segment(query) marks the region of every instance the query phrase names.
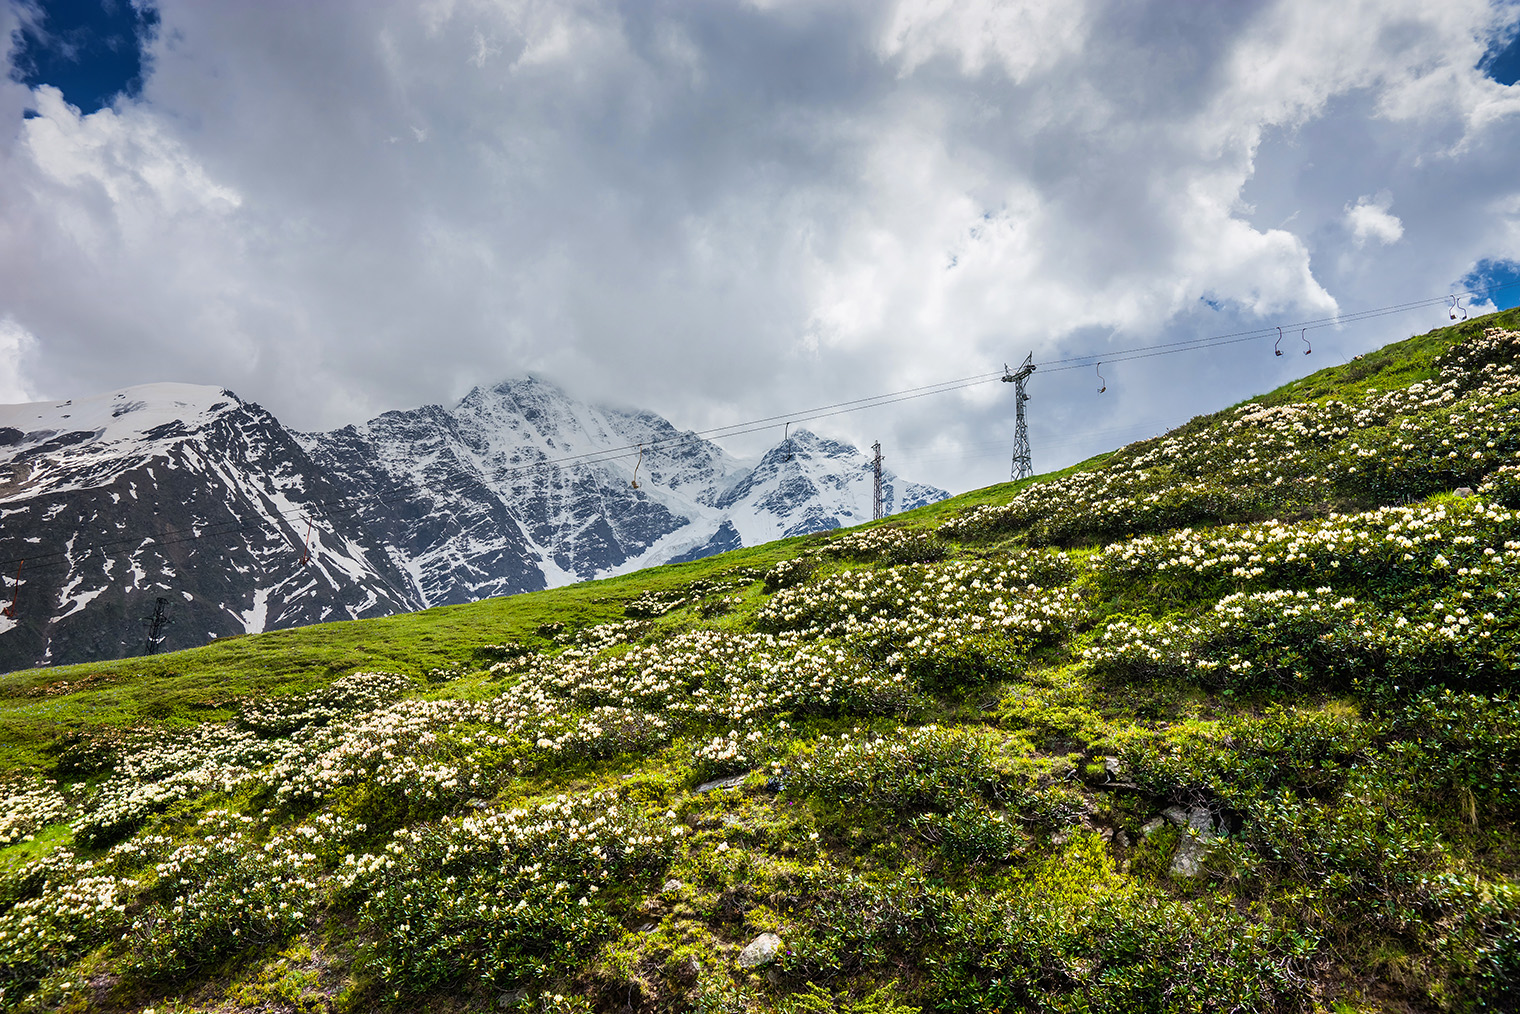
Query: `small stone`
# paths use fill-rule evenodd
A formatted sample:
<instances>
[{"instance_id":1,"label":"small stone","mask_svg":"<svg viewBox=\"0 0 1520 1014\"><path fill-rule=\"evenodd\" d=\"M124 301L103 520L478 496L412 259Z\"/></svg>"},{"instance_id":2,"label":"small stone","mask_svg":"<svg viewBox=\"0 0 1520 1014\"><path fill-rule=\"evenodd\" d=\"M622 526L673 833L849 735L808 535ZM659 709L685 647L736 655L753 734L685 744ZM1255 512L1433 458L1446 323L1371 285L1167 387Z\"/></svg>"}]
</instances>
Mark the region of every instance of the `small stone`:
<instances>
[{"instance_id":1,"label":"small stone","mask_svg":"<svg viewBox=\"0 0 1520 1014\"><path fill-rule=\"evenodd\" d=\"M657 928L657 924L652 922L646 922L639 927L638 932L646 934L652 932Z\"/></svg>"},{"instance_id":2,"label":"small stone","mask_svg":"<svg viewBox=\"0 0 1520 1014\"><path fill-rule=\"evenodd\" d=\"M1454 495L1460 498L1467 498L1473 496L1474 492L1472 488L1463 486L1465 487L1459 487L1454 490Z\"/></svg>"},{"instance_id":3,"label":"small stone","mask_svg":"<svg viewBox=\"0 0 1520 1014\"><path fill-rule=\"evenodd\" d=\"M502 993L498 1000L498 1007L502 1008L506 1008L518 1005L526 999L529 991L525 988L521 988Z\"/></svg>"},{"instance_id":4,"label":"small stone","mask_svg":"<svg viewBox=\"0 0 1520 1014\"><path fill-rule=\"evenodd\" d=\"M684 885L680 880L672 878L667 880L662 887L662 893L672 894L680 891Z\"/></svg>"},{"instance_id":5,"label":"small stone","mask_svg":"<svg viewBox=\"0 0 1520 1014\"><path fill-rule=\"evenodd\" d=\"M1123 769L1123 765L1119 758L1112 756L1105 756L1101 758L1103 766L1106 772L1112 780L1122 781Z\"/></svg>"},{"instance_id":6,"label":"small stone","mask_svg":"<svg viewBox=\"0 0 1520 1014\"><path fill-rule=\"evenodd\" d=\"M781 948L781 939L776 934L767 932L761 934L741 951L738 960L740 966L747 969L761 967L774 961Z\"/></svg>"},{"instance_id":7,"label":"small stone","mask_svg":"<svg viewBox=\"0 0 1520 1014\"><path fill-rule=\"evenodd\" d=\"M717 779L700 784L695 791L700 794L715 790L737 788L748 778L748 773Z\"/></svg>"},{"instance_id":8,"label":"small stone","mask_svg":"<svg viewBox=\"0 0 1520 1014\"><path fill-rule=\"evenodd\" d=\"M1203 872L1203 860L1209 844L1217 839L1212 814L1206 808L1195 806L1186 813L1187 819L1181 834L1171 868L1173 875L1195 878Z\"/></svg>"},{"instance_id":9,"label":"small stone","mask_svg":"<svg viewBox=\"0 0 1520 1014\"><path fill-rule=\"evenodd\" d=\"M1158 816L1147 822L1141 827L1140 832L1142 836L1147 838L1164 827L1167 822L1165 818Z\"/></svg>"}]
</instances>

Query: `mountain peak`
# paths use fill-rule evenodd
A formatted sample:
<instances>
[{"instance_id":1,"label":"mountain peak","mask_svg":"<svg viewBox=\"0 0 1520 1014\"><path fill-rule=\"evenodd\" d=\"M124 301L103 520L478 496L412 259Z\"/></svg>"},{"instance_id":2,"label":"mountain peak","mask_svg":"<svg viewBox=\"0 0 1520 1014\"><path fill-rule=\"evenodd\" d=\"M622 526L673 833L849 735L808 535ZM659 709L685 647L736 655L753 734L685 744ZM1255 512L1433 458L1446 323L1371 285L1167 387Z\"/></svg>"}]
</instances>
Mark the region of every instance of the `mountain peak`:
<instances>
[{"instance_id":1,"label":"mountain peak","mask_svg":"<svg viewBox=\"0 0 1520 1014\"><path fill-rule=\"evenodd\" d=\"M93 433L96 439L107 441L142 438L172 423L182 431L196 429L225 412L243 407L243 403L233 392L221 387L164 382L132 386L115 391L63 401L0 405L0 429L17 431L43 439L58 433Z\"/></svg>"}]
</instances>

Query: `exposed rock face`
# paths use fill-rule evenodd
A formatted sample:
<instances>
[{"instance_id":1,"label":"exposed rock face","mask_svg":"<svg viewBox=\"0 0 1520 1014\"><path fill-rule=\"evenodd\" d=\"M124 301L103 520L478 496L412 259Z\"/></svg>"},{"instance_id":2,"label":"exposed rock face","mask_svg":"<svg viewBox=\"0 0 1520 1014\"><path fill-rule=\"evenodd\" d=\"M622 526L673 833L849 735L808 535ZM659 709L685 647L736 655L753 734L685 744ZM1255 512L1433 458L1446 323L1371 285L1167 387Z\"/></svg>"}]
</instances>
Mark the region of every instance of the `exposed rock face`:
<instances>
[{"instance_id":1,"label":"exposed rock face","mask_svg":"<svg viewBox=\"0 0 1520 1014\"><path fill-rule=\"evenodd\" d=\"M169 599L164 649L201 645L210 637L396 612L420 606L404 575L341 508L343 495L272 415L220 388L157 383L58 404L0 406L0 560L21 561L19 593L13 583L17 563L9 564L6 585L17 604L15 620L0 617L0 669L140 654L146 637L142 619L152 614L157 596ZM301 565L307 518L312 520L310 563Z\"/></svg>"},{"instance_id":2,"label":"exposed rock face","mask_svg":"<svg viewBox=\"0 0 1520 1014\"><path fill-rule=\"evenodd\" d=\"M316 461L360 502L380 504L369 512L415 578L413 590L427 605L466 601L633 570L658 563L688 560L766 541L854 524L871 518L872 475L869 461L856 449L800 430L752 465L735 460L717 446L649 412L585 405L544 380L530 377L474 390L451 410L435 406L383 415L362 426L298 437ZM943 499L942 490L899 480L888 472L883 493L890 513ZM413 514L389 523L381 516L387 499L405 503Z\"/></svg>"},{"instance_id":3,"label":"exposed rock face","mask_svg":"<svg viewBox=\"0 0 1520 1014\"><path fill-rule=\"evenodd\" d=\"M0 670L139 654L156 597L168 598L164 650L201 645L209 638L338 619L367 617L542 588L856 523L871 518L871 464L856 449L800 431L751 466L650 412L585 405L543 380L524 378L473 391L452 408L426 405L320 435L291 433L266 411L220 388L160 383L62 403L0 406L0 561L10 599L17 562L24 559L15 620L0 616ZM944 492L885 476L884 493L893 512L939 500ZM300 564L310 521L310 564Z\"/></svg>"}]
</instances>

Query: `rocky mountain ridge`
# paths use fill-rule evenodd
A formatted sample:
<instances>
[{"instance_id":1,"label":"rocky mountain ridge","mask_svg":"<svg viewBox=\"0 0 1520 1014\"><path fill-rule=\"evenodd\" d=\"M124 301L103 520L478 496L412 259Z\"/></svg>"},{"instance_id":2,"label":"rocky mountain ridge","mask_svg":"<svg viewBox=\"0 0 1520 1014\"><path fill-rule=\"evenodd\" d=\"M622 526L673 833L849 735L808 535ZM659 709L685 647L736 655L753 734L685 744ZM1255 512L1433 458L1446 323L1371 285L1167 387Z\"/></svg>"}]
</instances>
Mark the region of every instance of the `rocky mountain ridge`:
<instances>
[{"instance_id":1,"label":"rocky mountain ridge","mask_svg":"<svg viewBox=\"0 0 1520 1014\"><path fill-rule=\"evenodd\" d=\"M338 619L356 619L533 590L856 523L871 518L872 465L857 449L804 431L750 463L648 411L583 404L543 379L527 377L473 390L452 408L433 405L390 413L327 433L292 433L267 411L221 388L157 383L60 403L0 406L0 561L9 561L5 591L16 600L16 617L0 616L0 668L121 657L144 650L144 620L164 596L171 621L163 647L188 647L218 637ZM883 473L886 504L893 512L941 499L944 492Z\"/></svg>"}]
</instances>

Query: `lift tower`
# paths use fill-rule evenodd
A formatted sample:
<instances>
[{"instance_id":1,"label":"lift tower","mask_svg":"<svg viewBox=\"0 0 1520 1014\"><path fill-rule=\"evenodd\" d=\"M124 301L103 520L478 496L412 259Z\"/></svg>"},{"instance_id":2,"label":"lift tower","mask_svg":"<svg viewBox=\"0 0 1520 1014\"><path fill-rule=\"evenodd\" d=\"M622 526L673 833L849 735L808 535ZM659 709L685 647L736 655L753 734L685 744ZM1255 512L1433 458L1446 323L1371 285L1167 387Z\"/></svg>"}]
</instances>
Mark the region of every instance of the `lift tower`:
<instances>
[{"instance_id":1,"label":"lift tower","mask_svg":"<svg viewBox=\"0 0 1520 1014\"><path fill-rule=\"evenodd\" d=\"M1016 389L1016 427L1015 444L1012 461L1011 480L1016 481L1034 476L1026 422L1025 404L1029 399L1025 391L1025 382L1036 369L1030 353L1017 372L1010 372L1005 363L1005 374L1002 378L1003 382L1015 383Z\"/></svg>"},{"instance_id":2,"label":"lift tower","mask_svg":"<svg viewBox=\"0 0 1520 1014\"><path fill-rule=\"evenodd\" d=\"M884 511L882 459L880 442L876 441L873 445L874 456L873 463L874 480L873 495L873 520L878 520L885 516Z\"/></svg>"}]
</instances>

